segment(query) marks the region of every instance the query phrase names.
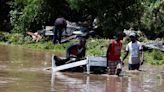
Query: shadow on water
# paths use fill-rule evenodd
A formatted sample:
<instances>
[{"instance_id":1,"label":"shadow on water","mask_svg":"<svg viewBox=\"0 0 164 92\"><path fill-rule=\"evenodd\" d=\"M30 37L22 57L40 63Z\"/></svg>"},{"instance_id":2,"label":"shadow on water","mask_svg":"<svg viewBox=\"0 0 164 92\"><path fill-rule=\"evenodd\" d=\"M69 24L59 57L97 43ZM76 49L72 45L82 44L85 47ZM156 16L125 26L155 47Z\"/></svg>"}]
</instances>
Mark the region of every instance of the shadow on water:
<instances>
[{"instance_id":1,"label":"shadow on water","mask_svg":"<svg viewBox=\"0 0 164 92\"><path fill-rule=\"evenodd\" d=\"M0 47L0 51L1 49L0 56L0 92L163 92L164 88L164 77L163 66L159 67L155 66L150 66L146 65L141 67L144 71L136 72L137 71L131 72L125 72L125 76L121 77L114 76L110 76L106 74L102 75L87 75L83 73L58 72L55 74L51 74L51 71L47 70L43 70L46 68L51 66L51 62L50 61L52 53L53 52L48 52L36 50L26 49L17 47L1 46Z\"/></svg>"}]
</instances>

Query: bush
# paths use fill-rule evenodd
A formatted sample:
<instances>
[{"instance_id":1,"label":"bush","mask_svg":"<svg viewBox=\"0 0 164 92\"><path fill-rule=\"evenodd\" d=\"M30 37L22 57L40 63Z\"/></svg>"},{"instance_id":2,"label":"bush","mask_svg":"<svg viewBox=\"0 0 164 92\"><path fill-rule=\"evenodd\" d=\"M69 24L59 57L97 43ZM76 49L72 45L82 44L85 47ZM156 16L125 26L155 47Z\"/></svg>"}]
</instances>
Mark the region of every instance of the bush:
<instances>
[{"instance_id":1,"label":"bush","mask_svg":"<svg viewBox=\"0 0 164 92\"><path fill-rule=\"evenodd\" d=\"M145 55L145 62L146 62L153 65L160 65L164 64L164 56L163 58L164 54L164 53L163 53L158 50L153 50L153 52L149 53L151 52L145 52L144 57Z\"/></svg>"},{"instance_id":2,"label":"bush","mask_svg":"<svg viewBox=\"0 0 164 92\"><path fill-rule=\"evenodd\" d=\"M102 56L106 55L107 48L109 44L109 40L105 39L89 39L87 42L87 53L90 55L98 56Z\"/></svg>"},{"instance_id":3,"label":"bush","mask_svg":"<svg viewBox=\"0 0 164 92\"><path fill-rule=\"evenodd\" d=\"M24 36L24 43L27 44L31 43L32 42L32 38L30 36L26 36L25 38Z\"/></svg>"},{"instance_id":4,"label":"bush","mask_svg":"<svg viewBox=\"0 0 164 92\"><path fill-rule=\"evenodd\" d=\"M0 32L0 41L5 41L5 34L2 32Z\"/></svg>"},{"instance_id":5,"label":"bush","mask_svg":"<svg viewBox=\"0 0 164 92\"><path fill-rule=\"evenodd\" d=\"M155 49L154 51L153 49L152 55L154 60L162 60L163 59L162 52L159 50Z\"/></svg>"}]
</instances>

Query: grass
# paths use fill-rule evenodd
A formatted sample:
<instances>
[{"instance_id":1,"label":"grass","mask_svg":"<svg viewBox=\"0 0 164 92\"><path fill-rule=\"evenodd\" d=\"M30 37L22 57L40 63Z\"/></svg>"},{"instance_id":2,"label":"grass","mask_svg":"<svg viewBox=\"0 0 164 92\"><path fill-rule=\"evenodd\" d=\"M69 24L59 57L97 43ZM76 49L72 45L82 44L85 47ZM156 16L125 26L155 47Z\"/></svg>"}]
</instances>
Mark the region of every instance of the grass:
<instances>
[{"instance_id":1,"label":"grass","mask_svg":"<svg viewBox=\"0 0 164 92\"><path fill-rule=\"evenodd\" d=\"M154 50L151 52L145 52L145 56L144 54L145 58L145 62L152 65L160 65L164 64L164 53L163 53L158 50Z\"/></svg>"},{"instance_id":2,"label":"grass","mask_svg":"<svg viewBox=\"0 0 164 92\"><path fill-rule=\"evenodd\" d=\"M4 37L5 41L1 40L0 44L5 44L9 42L7 41L10 41L12 45L23 46L21 47L28 48L37 49L53 51L55 53L61 53L65 54L67 47L71 45L71 44L78 43L78 40L76 39L72 40L69 42L61 44L54 45L51 41L46 41L44 40L40 42L34 43L35 42L31 42L31 40L28 36L23 39L23 37L21 35L15 34L11 36L8 34L7 33L7 37ZM107 49L110 41L109 39L101 39L91 38L87 40L87 53L85 54L92 56L90 55L95 56L105 56L106 54ZM152 52L145 52L145 62L149 64L156 65L160 65L164 64L164 53L161 52L157 50L153 50ZM127 39L124 39L123 43L124 45L123 44L123 49L125 49L127 43L128 43ZM122 50L121 58L122 57L124 56L124 50ZM127 63L128 59L128 57L126 60ZM17 39L22 39L20 40Z\"/></svg>"}]
</instances>

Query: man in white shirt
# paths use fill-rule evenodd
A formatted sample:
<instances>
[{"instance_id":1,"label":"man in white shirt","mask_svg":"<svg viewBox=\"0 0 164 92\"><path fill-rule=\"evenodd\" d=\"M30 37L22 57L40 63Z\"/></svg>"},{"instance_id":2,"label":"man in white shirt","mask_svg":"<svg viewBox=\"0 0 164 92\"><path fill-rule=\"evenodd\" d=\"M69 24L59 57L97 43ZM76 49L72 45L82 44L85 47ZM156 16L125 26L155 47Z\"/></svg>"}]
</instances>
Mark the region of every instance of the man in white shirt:
<instances>
[{"instance_id":1,"label":"man in white shirt","mask_svg":"<svg viewBox=\"0 0 164 92\"><path fill-rule=\"evenodd\" d=\"M136 35L135 33L131 33L130 35L131 43L130 41L126 47L126 53L123 59L124 62L125 58L129 55L127 54L130 53L130 55L128 63L128 69L131 70L139 70L140 64L144 62L141 62L140 58L140 54L142 54L142 60L143 58L143 49L141 44L138 40L137 42Z\"/></svg>"}]
</instances>

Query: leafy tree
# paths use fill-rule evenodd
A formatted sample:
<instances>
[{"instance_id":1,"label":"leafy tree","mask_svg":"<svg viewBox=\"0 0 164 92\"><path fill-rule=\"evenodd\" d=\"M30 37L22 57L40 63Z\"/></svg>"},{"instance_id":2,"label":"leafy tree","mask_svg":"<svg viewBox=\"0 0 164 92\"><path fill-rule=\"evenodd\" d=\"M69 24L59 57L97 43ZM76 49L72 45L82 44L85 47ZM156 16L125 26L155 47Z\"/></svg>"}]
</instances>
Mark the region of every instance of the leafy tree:
<instances>
[{"instance_id":1,"label":"leafy tree","mask_svg":"<svg viewBox=\"0 0 164 92\"><path fill-rule=\"evenodd\" d=\"M13 0L10 3L12 10L10 12L11 17L10 17L12 28L13 26L12 32L18 32L25 33L27 31L31 31L29 30L35 31L39 29L41 29L42 25L50 24L53 25L54 20L57 16L62 15L64 16L67 12L64 11L68 11L67 6L65 0Z\"/></svg>"},{"instance_id":2,"label":"leafy tree","mask_svg":"<svg viewBox=\"0 0 164 92\"><path fill-rule=\"evenodd\" d=\"M148 36L150 38L164 37L163 33L164 35L164 1L160 0L146 0L146 1L142 3L145 5L145 9L144 14L141 19L142 25L142 29L144 29L144 31Z\"/></svg>"},{"instance_id":3,"label":"leafy tree","mask_svg":"<svg viewBox=\"0 0 164 92\"><path fill-rule=\"evenodd\" d=\"M4 3L0 3L1 4L0 9L2 11L10 10L11 9L10 14L10 20L12 28L12 32L19 32L24 33L31 30L34 31L41 29L42 25L52 25L55 20L59 15L63 16L67 19L73 21L84 21L87 15L92 15L94 18L97 17L100 19L100 25L102 26L104 37L108 37L112 38L114 33L117 31L123 31L124 28L129 29L130 27L134 27L135 29L139 29L144 30L145 33L153 33L148 35L155 37L159 36L164 33L163 32L164 27L163 24L164 18L163 13L164 15L163 4L163 0L8 0L4 2L4 0L0 0ZM8 6L5 6L7 1L11 1L10 4L11 8L6 9L2 8ZM0 21L3 21L4 17L0 17ZM2 14L2 15L7 16L7 14L8 13L2 12L6 14ZM158 35L153 35L151 34L156 34Z\"/></svg>"},{"instance_id":4,"label":"leafy tree","mask_svg":"<svg viewBox=\"0 0 164 92\"><path fill-rule=\"evenodd\" d=\"M0 0L0 31L9 31L10 30L10 26L9 21L10 23L9 18L10 20L9 16L10 6L9 7L8 2L11 0Z\"/></svg>"},{"instance_id":5,"label":"leafy tree","mask_svg":"<svg viewBox=\"0 0 164 92\"><path fill-rule=\"evenodd\" d=\"M104 35L107 37L112 37L115 31L123 31L123 28L129 28L131 26L139 25L139 21L141 16L142 16L142 9L141 0L107 0L67 0L72 8L74 8L78 10L82 9L83 10L87 10L84 8L91 10L93 16L98 16L100 19L102 27L103 25Z\"/></svg>"},{"instance_id":6,"label":"leafy tree","mask_svg":"<svg viewBox=\"0 0 164 92\"><path fill-rule=\"evenodd\" d=\"M12 31L15 32L21 32L25 33L26 31L30 30L31 26L32 26L31 24L35 22L35 24L40 24L40 22L46 21L44 20L46 19L42 16L45 16L46 18L46 16L45 12L42 12L42 7L44 0L14 0L10 3L12 10L10 12L11 17L10 18L12 27L13 27ZM34 26L38 27L36 25Z\"/></svg>"}]
</instances>

